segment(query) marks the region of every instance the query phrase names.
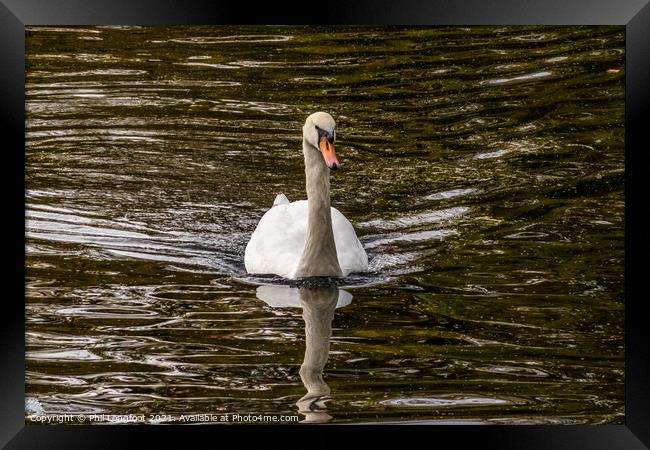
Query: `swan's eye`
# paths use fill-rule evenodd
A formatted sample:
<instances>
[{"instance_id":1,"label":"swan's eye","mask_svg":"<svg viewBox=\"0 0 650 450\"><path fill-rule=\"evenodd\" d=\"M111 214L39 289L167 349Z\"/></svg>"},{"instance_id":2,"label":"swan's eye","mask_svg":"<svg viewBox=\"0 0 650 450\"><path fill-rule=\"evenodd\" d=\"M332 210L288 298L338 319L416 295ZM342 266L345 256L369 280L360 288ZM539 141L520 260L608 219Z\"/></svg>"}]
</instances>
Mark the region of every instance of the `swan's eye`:
<instances>
[{"instance_id":1,"label":"swan's eye","mask_svg":"<svg viewBox=\"0 0 650 450\"><path fill-rule=\"evenodd\" d=\"M332 134L327 131L322 129L317 126L315 126L316 129L318 133L319 139L319 140L323 138L324 137L326 137L329 142L333 143L335 139L335 130Z\"/></svg>"}]
</instances>

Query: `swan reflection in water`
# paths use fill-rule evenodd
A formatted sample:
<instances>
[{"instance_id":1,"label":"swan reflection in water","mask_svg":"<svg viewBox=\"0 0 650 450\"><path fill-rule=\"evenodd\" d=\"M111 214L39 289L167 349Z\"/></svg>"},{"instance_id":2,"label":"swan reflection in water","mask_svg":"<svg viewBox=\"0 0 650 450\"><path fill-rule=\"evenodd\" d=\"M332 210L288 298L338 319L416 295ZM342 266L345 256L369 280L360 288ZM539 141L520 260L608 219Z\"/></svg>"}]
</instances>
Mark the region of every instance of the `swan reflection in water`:
<instances>
[{"instance_id":1,"label":"swan reflection in water","mask_svg":"<svg viewBox=\"0 0 650 450\"><path fill-rule=\"evenodd\" d=\"M265 285L257 288L256 296L272 307L283 308L302 308L305 323L306 345L305 355L299 373L307 392L296 404L300 413L306 416L303 422L313 423L326 422L332 418L327 412L326 401L331 398L329 387L323 378L323 369L328 359L332 331L331 327L335 309L351 304L352 297L350 293L335 286L323 286L295 287L283 285Z\"/></svg>"}]
</instances>

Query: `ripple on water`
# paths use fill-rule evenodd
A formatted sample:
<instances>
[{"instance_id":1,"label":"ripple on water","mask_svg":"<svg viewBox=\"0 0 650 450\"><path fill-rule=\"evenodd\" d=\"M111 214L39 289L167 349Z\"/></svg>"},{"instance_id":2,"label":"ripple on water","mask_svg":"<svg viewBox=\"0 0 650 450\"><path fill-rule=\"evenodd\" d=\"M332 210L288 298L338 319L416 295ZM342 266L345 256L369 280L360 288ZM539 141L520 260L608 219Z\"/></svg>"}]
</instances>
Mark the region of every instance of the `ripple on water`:
<instances>
[{"instance_id":1,"label":"ripple on water","mask_svg":"<svg viewBox=\"0 0 650 450\"><path fill-rule=\"evenodd\" d=\"M478 189L472 188L466 188L464 189L456 189L445 191L439 192L425 196L423 199L428 200L440 200L453 198L466 196L478 193Z\"/></svg>"},{"instance_id":2,"label":"ripple on water","mask_svg":"<svg viewBox=\"0 0 650 450\"><path fill-rule=\"evenodd\" d=\"M184 62L182 63L173 63L176 65L194 67L204 67L216 69L237 69L239 66L228 64L213 63L199 62Z\"/></svg>"},{"instance_id":3,"label":"ripple on water","mask_svg":"<svg viewBox=\"0 0 650 450\"><path fill-rule=\"evenodd\" d=\"M103 358L87 350L81 349L71 349L67 350L63 350L55 351L57 350L41 351L30 351L26 352L26 359L43 360L70 361L83 360L101 360Z\"/></svg>"},{"instance_id":4,"label":"ripple on water","mask_svg":"<svg viewBox=\"0 0 650 450\"><path fill-rule=\"evenodd\" d=\"M542 370L531 367L511 366L505 366L485 365L487 366L476 367L475 370L482 372L486 372L490 373L517 376L541 378L550 377L549 373Z\"/></svg>"},{"instance_id":5,"label":"ripple on water","mask_svg":"<svg viewBox=\"0 0 650 450\"><path fill-rule=\"evenodd\" d=\"M64 33L74 33L95 34L99 34L103 32L101 30L93 29L82 28L72 27L55 27L33 26L29 26L31 27L26 27L26 31L35 32L41 32Z\"/></svg>"},{"instance_id":6,"label":"ripple on water","mask_svg":"<svg viewBox=\"0 0 650 450\"><path fill-rule=\"evenodd\" d=\"M509 83L516 82L528 81L540 78L544 78L553 74L549 71L543 71L530 74L523 75L510 78L492 79L479 82L482 84L487 84L494 85L505 84Z\"/></svg>"},{"instance_id":7,"label":"ripple on water","mask_svg":"<svg viewBox=\"0 0 650 450\"><path fill-rule=\"evenodd\" d=\"M439 240L441 240L447 237L458 234L457 230L445 229L440 230L432 230L419 232L395 234L388 237L382 237L372 240L367 237L363 240L367 241L364 246L367 249L399 243Z\"/></svg>"},{"instance_id":8,"label":"ripple on water","mask_svg":"<svg viewBox=\"0 0 650 450\"><path fill-rule=\"evenodd\" d=\"M492 152L485 153L481 153L474 156L473 159L486 159L497 158L502 156L510 152L510 150L507 150L503 149L505 150L500 150Z\"/></svg>"},{"instance_id":9,"label":"ripple on water","mask_svg":"<svg viewBox=\"0 0 650 450\"><path fill-rule=\"evenodd\" d=\"M403 216L392 220L382 219L378 219L370 221L357 223L357 226L364 227L373 227L379 229L388 230L404 228L442 222L448 220L457 218L469 212L470 207L459 206L436 211L426 212L409 216Z\"/></svg>"},{"instance_id":10,"label":"ripple on water","mask_svg":"<svg viewBox=\"0 0 650 450\"><path fill-rule=\"evenodd\" d=\"M169 42L172 42L184 44L194 44L205 45L229 43L264 43L285 42L294 38L290 35L275 35L255 34L253 35L242 35L220 36L198 36L183 38L178 38L170 39Z\"/></svg>"},{"instance_id":11,"label":"ripple on water","mask_svg":"<svg viewBox=\"0 0 650 450\"><path fill-rule=\"evenodd\" d=\"M97 318L126 319L124 318L132 319L139 318L137 319L159 317L158 313L154 311L150 311L146 309L139 309L132 307L105 306L99 305L86 305L88 306L69 308L63 308L55 311L55 313L63 316L70 317Z\"/></svg>"},{"instance_id":12,"label":"ripple on water","mask_svg":"<svg viewBox=\"0 0 650 450\"><path fill-rule=\"evenodd\" d=\"M419 397L391 399L382 401L380 403L387 406L397 407L420 408L433 408L463 406L479 406L504 405L514 403L511 401L494 397L455 395L446 395L448 396L428 397Z\"/></svg>"},{"instance_id":13,"label":"ripple on water","mask_svg":"<svg viewBox=\"0 0 650 450\"><path fill-rule=\"evenodd\" d=\"M271 114L285 115L295 113L297 109L295 106L286 104L258 101L250 101L231 99L223 99L219 100L209 100L214 106L211 107L211 111L226 112L237 112L254 111Z\"/></svg>"},{"instance_id":14,"label":"ripple on water","mask_svg":"<svg viewBox=\"0 0 650 450\"><path fill-rule=\"evenodd\" d=\"M26 397L25 402L25 411L26 415L44 415L45 413L44 409L41 403L37 399L30 397Z\"/></svg>"},{"instance_id":15,"label":"ripple on water","mask_svg":"<svg viewBox=\"0 0 650 450\"><path fill-rule=\"evenodd\" d=\"M135 76L147 74L148 70L136 69L97 69L78 72L53 72L47 75L43 75L43 77L50 78L55 78L59 77L61 78L78 77L101 76Z\"/></svg>"}]
</instances>

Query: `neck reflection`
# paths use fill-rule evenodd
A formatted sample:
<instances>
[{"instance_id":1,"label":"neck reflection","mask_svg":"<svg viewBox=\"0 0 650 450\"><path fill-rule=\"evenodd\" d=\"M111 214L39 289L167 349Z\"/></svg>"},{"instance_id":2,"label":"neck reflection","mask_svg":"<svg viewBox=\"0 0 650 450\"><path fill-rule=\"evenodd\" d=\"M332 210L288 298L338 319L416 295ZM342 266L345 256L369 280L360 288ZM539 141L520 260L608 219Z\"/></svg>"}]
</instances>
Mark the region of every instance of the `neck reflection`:
<instances>
[{"instance_id":1,"label":"neck reflection","mask_svg":"<svg viewBox=\"0 0 650 450\"><path fill-rule=\"evenodd\" d=\"M307 392L296 404L299 412L305 416L304 422L315 423L328 421L332 418L327 412L326 401L330 399L331 390L323 378L323 370L328 360L332 330L332 325L335 309L349 304L352 298L351 294L334 286L312 287L294 287L277 285L258 286L257 297L273 307L299 307L303 309L303 318L305 322L306 347L303 361L299 373Z\"/></svg>"}]
</instances>

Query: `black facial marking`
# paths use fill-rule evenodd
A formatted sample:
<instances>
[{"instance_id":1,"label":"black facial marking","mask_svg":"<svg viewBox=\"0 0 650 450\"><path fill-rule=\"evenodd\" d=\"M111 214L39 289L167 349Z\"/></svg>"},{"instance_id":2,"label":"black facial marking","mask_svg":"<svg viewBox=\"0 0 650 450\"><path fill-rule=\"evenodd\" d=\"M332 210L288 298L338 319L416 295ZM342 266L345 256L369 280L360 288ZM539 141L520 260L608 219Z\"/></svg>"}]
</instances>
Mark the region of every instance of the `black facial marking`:
<instances>
[{"instance_id":1,"label":"black facial marking","mask_svg":"<svg viewBox=\"0 0 650 450\"><path fill-rule=\"evenodd\" d=\"M319 140L323 138L324 137L326 137L328 141L332 144L334 143L334 135L325 130L322 129L317 126L315 126L316 130L318 131L319 139Z\"/></svg>"}]
</instances>

